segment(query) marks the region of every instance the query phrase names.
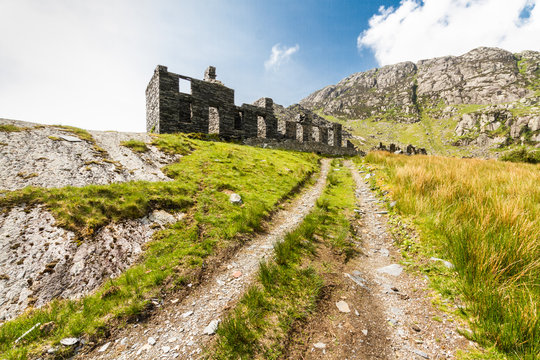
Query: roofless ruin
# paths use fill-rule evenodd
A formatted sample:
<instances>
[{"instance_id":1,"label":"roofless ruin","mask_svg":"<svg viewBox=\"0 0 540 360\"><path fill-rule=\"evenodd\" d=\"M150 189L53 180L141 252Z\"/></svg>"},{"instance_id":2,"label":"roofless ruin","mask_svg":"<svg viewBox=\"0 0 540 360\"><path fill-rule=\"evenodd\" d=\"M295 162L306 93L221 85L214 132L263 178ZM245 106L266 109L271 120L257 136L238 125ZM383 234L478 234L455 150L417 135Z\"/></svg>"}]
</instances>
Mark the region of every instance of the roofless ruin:
<instances>
[{"instance_id":1,"label":"roofless ruin","mask_svg":"<svg viewBox=\"0 0 540 360\"><path fill-rule=\"evenodd\" d=\"M153 133L195 133L216 134L223 138L244 140L247 144L258 145L264 143L295 150L324 152L338 154L355 152L353 145L348 141L343 145L341 124L333 123L315 126L310 117L304 114L298 116L293 120L278 120L274 113L273 99L269 98L262 98L256 101L255 105L245 104L237 107L234 103L234 90L223 85L216 77L216 69L212 66L208 67L202 80L169 72L166 66L158 65L146 89L147 131Z\"/></svg>"}]
</instances>

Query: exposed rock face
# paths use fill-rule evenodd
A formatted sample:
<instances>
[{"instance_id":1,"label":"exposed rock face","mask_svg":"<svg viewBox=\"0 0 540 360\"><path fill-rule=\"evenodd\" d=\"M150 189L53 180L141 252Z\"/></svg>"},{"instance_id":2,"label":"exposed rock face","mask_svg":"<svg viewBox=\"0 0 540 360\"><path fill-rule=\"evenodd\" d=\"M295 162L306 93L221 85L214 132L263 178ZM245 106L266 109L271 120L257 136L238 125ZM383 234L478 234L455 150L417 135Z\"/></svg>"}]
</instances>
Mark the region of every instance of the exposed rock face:
<instances>
[{"instance_id":1,"label":"exposed rock face","mask_svg":"<svg viewBox=\"0 0 540 360\"><path fill-rule=\"evenodd\" d=\"M524 107L520 107L514 103L494 105L489 106L467 113L456 116L459 121L455 129L455 133L457 137L456 145L466 145L473 144L481 146L501 146L513 143L529 143L536 144L540 142L540 97L532 98L522 99L521 103L525 102L529 105L523 114Z\"/></svg>"},{"instance_id":2,"label":"exposed rock face","mask_svg":"<svg viewBox=\"0 0 540 360\"><path fill-rule=\"evenodd\" d=\"M522 142L537 143L540 136L538 132L538 95L540 91L540 51L524 51L515 55L503 49L480 47L460 56L449 56L420 61L416 63L405 62L351 75L335 85L331 85L313 93L299 103L303 106L324 115L330 115L352 120L393 121L403 123L416 123L426 116L437 119L458 121L454 137L468 136L469 140L459 139L448 139L444 142L466 145L472 143L482 146ZM465 109L467 104L485 105L480 111Z\"/></svg>"},{"instance_id":3,"label":"exposed rock face","mask_svg":"<svg viewBox=\"0 0 540 360\"><path fill-rule=\"evenodd\" d=\"M410 62L404 62L398 64L354 74L342 80L336 85L328 86L310 95L299 103L307 108L314 110L321 109L324 114L352 118L366 118L383 111L400 111L394 118L399 121L413 122L418 120L418 110L416 106L417 97L415 83L416 65Z\"/></svg>"},{"instance_id":4,"label":"exposed rock face","mask_svg":"<svg viewBox=\"0 0 540 360\"><path fill-rule=\"evenodd\" d=\"M111 276L115 277L134 263L143 251L144 244L151 239L156 228L181 220L181 214L170 214L158 209L144 218L108 224L90 238L77 244L74 233L59 227L53 215L42 206L21 205L8 209L0 209L0 323L21 313L28 307L40 307L55 298L68 298L77 297L95 289ZM16 190L30 185L44 187L80 186L137 180L156 181L167 181L172 180L162 173L161 168L176 160L176 156L166 154L150 144L148 152L136 153L119 143L133 139L149 143L153 139L147 134L90 131L84 139L66 129L17 121L1 119L0 124L17 126L21 131L0 131L0 197L4 190Z\"/></svg>"},{"instance_id":5,"label":"exposed rock face","mask_svg":"<svg viewBox=\"0 0 540 360\"><path fill-rule=\"evenodd\" d=\"M351 75L335 85L331 85L313 93L299 103L309 109L322 109L323 113L330 115L344 115L351 118L364 118L394 109L395 114L388 114L399 121L418 121L418 107L423 103L437 104L440 100L447 104L496 104L515 101L534 92L526 86L537 81L540 64L540 52L526 51L515 55L503 49L481 47L473 50L461 56L449 56L420 61L416 64L409 62L400 63Z\"/></svg>"},{"instance_id":6,"label":"exposed rock face","mask_svg":"<svg viewBox=\"0 0 540 360\"><path fill-rule=\"evenodd\" d=\"M164 216L163 211L156 211L147 217L110 224L99 230L91 240L86 240L79 244L74 241L75 234L55 225L56 219L41 206L28 210L22 205L0 215L0 323L19 314L28 306L39 307L56 298L69 298L78 297L95 289L110 277L116 277L134 263L142 253L144 244L151 239L155 229L181 219L183 214L168 214Z\"/></svg>"},{"instance_id":7,"label":"exposed rock face","mask_svg":"<svg viewBox=\"0 0 540 360\"><path fill-rule=\"evenodd\" d=\"M177 159L177 157L166 154L151 145L147 153L135 153L128 148L120 145L122 141L134 139L148 143L152 140L149 134L88 131L96 145L88 141L68 141L63 138L79 139L68 131L57 127L40 125L19 121L0 119L0 124L13 124L26 130L15 132L0 132L0 190L16 190L30 185L44 187L82 186L90 184L104 184L137 180L156 181L166 181L170 179L162 173L161 168Z\"/></svg>"}]
</instances>

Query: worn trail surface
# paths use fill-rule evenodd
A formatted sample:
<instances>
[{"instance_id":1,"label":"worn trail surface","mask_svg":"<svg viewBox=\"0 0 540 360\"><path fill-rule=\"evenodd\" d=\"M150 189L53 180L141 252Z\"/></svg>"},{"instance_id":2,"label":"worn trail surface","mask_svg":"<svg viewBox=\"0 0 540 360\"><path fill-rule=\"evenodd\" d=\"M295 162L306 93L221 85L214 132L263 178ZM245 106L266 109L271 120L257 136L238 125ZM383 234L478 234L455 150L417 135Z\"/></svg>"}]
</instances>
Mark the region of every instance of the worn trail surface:
<instances>
[{"instance_id":1,"label":"worn trail surface","mask_svg":"<svg viewBox=\"0 0 540 360\"><path fill-rule=\"evenodd\" d=\"M435 308L432 304L433 297L429 288L427 279L404 271L399 264L401 257L388 231L387 217L383 214L385 209L380 205L367 184L358 171L350 164L357 187L356 195L363 215L363 236L364 256L356 261L360 277L365 276L367 280L369 291L383 309L385 317L385 323L389 331L389 340L392 353L389 358L404 359L442 359L453 358L456 350L466 348L470 342L456 332L457 323L450 315Z\"/></svg>"},{"instance_id":2,"label":"worn trail surface","mask_svg":"<svg viewBox=\"0 0 540 360\"><path fill-rule=\"evenodd\" d=\"M357 212L361 215L352 221L361 242L361 254L346 264L334 264L333 269L325 275L326 288L330 289L319 304L317 312L293 334L285 358L296 359L449 359L454 357L456 350L468 347L471 343L455 331L461 321L434 307L432 303L434 296L428 287L428 282L424 277L406 272L400 264L401 255L390 234L385 209L370 189L366 181L367 173L361 174L351 162L345 162L352 172L356 184ZM453 304L444 304L452 309Z\"/></svg>"},{"instance_id":3,"label":"worn trail surface","mask_svg":"<svg viewBox=\"0 0 540 360\"><path fill-rule=\"evenodd\" d=\"M144 323L130 325L89 353L79 355L79 358L90 359L146 359L171 358L192 359L200 357L204 346L211 340L215 325L220 321L224 313L244 292L255 276L260 261L272 254L274 243L281 240L285 234L297 227L313 207L324 188L329 167L330 160L323 159L321 173L315 185L308 189L272 217L271 228L264 233L256 236L229 261L221 265L210 279L204 282L181 300L169 298L151 319Z\"/></svg>"}]
</instances>

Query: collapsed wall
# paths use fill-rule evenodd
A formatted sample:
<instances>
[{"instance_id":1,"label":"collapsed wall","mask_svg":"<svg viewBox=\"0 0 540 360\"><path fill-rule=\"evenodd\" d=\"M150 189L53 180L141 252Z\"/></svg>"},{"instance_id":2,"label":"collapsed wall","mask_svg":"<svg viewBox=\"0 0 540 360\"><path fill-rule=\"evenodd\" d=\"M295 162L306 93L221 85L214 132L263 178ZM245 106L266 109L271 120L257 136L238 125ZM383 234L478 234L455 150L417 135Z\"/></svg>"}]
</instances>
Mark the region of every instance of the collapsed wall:
<instances>
[{"instance_id":1,"label":"collapsed wall","mask_svg":"<svg viewBox=\"0 0 540 360\"><path fill-rule=\"evenodd\" d=\"M333 123L314 123L311 116L306 115L294 121L278 119L274 113L274 104L272 98L261 98L252 105L246 103L239 106L234 105L234 90L227 87L216 79L215 67L210 66L206 71L204 81L169 72L166 66L158 65L155 70L146 90L147 131L151 133L194 133L215 134L222 138L241 140L250 145L271 144L275 147L340 155L356 153L353 145L349 140L343 141L343 132L341 124Z\"/></svg>"}]
</instances>

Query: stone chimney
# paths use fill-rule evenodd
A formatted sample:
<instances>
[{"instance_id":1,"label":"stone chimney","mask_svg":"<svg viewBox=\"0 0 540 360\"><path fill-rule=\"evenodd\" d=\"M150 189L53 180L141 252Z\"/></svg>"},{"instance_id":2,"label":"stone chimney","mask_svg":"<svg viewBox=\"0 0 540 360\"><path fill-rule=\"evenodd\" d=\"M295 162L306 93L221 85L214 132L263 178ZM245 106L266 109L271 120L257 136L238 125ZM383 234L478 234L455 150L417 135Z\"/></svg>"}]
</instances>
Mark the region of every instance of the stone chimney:
<instances>
[{"instance_id":1,"label":"stone chimney","mask_svg":"<svg viewBox=\"0 0 540 360\"><path fill-rule=\"evenodd\" d=\"M211 82L214 80L216 80L216 68L213 66L209 66L206 70L204 76L204 80L207 81Z\"/></svg>"}]
</instances>

